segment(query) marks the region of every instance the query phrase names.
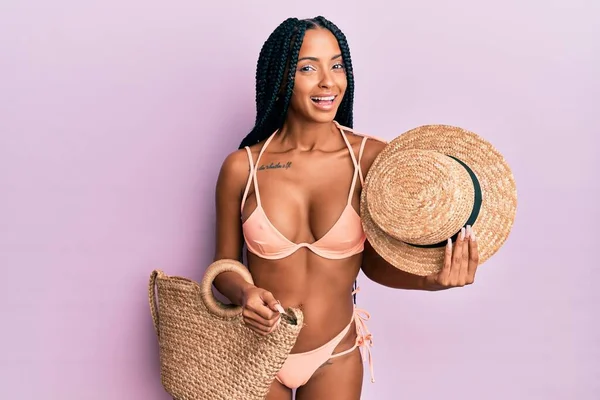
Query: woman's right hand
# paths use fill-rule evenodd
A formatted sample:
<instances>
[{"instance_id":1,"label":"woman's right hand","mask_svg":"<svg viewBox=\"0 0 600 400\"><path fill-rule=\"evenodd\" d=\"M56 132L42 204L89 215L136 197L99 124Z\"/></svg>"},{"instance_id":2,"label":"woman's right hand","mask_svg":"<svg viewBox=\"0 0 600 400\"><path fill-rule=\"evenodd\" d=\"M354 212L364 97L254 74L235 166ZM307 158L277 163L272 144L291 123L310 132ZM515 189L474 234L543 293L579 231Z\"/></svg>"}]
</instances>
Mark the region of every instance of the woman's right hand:
<instances>
[{"instance_id":1,"label":"woman's right hand","mask_svg":"<svg viewBox=\"0 0 600 400\"><path fill-rule=\"evenodd\" d=\"M279 302L274 297L272 293L264 289L259 288L255 286L249 286L243 290L242 301L243 310L242 314L244 322L248 327L257 333L263 335L267 335L274 331L280 321L280 312L284 312L283 308Z\"/></svg>"}]
</instances>

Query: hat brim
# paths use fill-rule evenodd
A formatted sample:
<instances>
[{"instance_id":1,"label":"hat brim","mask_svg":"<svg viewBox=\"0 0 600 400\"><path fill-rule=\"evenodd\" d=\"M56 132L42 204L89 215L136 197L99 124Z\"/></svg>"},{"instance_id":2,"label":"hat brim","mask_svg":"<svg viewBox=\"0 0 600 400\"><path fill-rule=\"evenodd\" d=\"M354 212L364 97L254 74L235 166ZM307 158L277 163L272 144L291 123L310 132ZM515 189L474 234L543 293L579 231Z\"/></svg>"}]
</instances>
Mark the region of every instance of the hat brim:
<instances>
[{"instance_id":1,"label":"hat brim","mask_svg":"<svg viewBox=\"0 0 600 400\"><path fill-rule=\"evenodd\" d=\"M367 239L373 248L382 258L395 267L406 272L423 276L439 272L443 266L445 247L427 248L413 246L398 240L386 234L374 221L370 214L367 199L369 188L369 181L377 174L386 174L385 170L378 167L383 157L392 157L395 152L411 149L433 150L458 158L467 164L476 175L481 187L482 197L481 209L473 228L476 235L479 260L480 265L484 263L500 249L508 238L515 219L517 204L517 194L515 181L511 169L501 153L483 138L462 128L445 125L425 125L406 132L389 142L373 163L366 177L361 197L360 209L363 226Z\"/></svg>"}]
</instances>

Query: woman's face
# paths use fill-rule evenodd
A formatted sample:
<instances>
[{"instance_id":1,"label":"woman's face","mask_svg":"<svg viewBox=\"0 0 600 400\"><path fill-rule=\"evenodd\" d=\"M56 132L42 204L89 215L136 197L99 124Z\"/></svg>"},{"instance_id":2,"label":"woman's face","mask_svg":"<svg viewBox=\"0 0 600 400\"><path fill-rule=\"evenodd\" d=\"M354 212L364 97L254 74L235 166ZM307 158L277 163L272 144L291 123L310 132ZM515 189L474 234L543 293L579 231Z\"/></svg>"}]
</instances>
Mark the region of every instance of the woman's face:
<instances>
[{"instance_id":1,"label":"woman's face","mask_svg":"<svg viewBox=\"0 0 600 400\"><path fill-rule=\"evenodd\" d=\"M347 88L347 79L339 45L334 35L327 29L318 28L307 30L300 50L296 69L294 86L290 104L289 112L302 119L317 122L329 122L333 120Z\"/></svg>"}]
</instances>

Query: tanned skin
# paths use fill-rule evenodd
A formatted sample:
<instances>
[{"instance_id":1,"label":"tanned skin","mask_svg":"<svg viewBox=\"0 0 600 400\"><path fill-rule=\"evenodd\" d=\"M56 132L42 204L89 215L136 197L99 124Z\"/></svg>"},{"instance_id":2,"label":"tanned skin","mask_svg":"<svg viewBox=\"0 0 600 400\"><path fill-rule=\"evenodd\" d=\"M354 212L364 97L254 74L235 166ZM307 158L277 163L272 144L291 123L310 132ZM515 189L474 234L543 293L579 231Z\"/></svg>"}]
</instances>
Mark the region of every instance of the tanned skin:
<instances>
[{"instance_id":1,"label":"tanned skin","mask_svg":"<svg viewBox=\"0 0 600 400\"><path fill-rule=\"evenodd\" d=\"M308 29L302 43L295 75L294 91L284 125L270 143L257 166L257 178L262 206L271 223L290 241L312 243L324 236L336 222L346 205L354 171L354 166L347 147L334 121L336 110L346 90L346 77L337 40L328 29ZM305 314L305 325L291 353L310 351L328 342L347 326L353 313L352 286L362 266L367 277L385 286L404 289L437 290L462 286L473 283L478 262L475 234L469 228L456 242L448 246L444 269L440 273L426 277L412 276L391 266L378 256L367 241L363 253L339 260L324 259L304 247L282 260L267 260L247 252L248 266L255 283L250 286L234 273L220 274L215 281L215 287L233 303L244 306L244 322L257 333L268 334L276 328L279 317L276 307L278 301L284 307L300 307ZM214 259L242 259L242 224L257 207L253 183L250 188L244 208L240 211L242 198L249 177L250 165L246 151L241 149L227 156L221 168L216 189L216 249ZM363 367L358 349L348 354L328 361L297 392L297 400L347 400L360 399L363 377ZM384 146L382 142L370 139L366 144L361 162L362 171L365 177L372 163ZM290 400L293 392L275 380L266 400ZM329 112L316 107L310 96L337 95L334 106ZM333 353L352 348L357 333L351 328ZM357 160L362 137L346 131L347 136ZM352 197L352 205L358 213L361 185L358 178ZM264 141L250 147L255 163Z\"/></svg>"}]
</instances>

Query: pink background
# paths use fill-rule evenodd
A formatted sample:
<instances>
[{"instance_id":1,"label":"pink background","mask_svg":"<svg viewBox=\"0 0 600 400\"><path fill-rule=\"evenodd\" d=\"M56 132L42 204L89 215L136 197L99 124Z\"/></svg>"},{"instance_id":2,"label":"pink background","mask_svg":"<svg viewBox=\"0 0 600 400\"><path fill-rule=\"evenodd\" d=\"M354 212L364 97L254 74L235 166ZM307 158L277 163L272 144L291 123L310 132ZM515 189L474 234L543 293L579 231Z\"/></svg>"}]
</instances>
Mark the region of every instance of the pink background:
<instances>
[{"instance_id":1,"label":"pink background","mask_svg":"<svg viewBox=\"0 0 600 400\"><path fill-rule=\"evenodd\" d=\"M169 398L160 385L156 343L146 298L147 279L153 268L199 280L213 253L214 185L223 157L235 149L254 121L254 70L260 47L274 27L288 16L309 17L322 14L336 22L348 35L356 72L356 128L389 139L420 124L451 123L480 133L505 154L517 178L520 202L514 230L504 248L480 270L475 286L439 293L405 292L379 287L361 276L358 303L372 313L376 384L365 383L362 399L544 399L597 399L600 392L600 337L597 319L599 266L597 255L599 182L600 2L589 0L480 2L474 0L393 2L349 0L338 2L230 1L221 2L108 0L93 2L8 0L0 6L0 259L3 276L0 293L0 399L156 400Z\"/></svg>"}]
</instances>

